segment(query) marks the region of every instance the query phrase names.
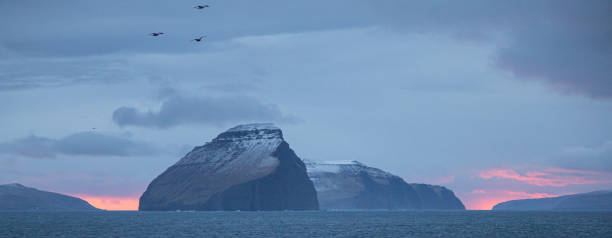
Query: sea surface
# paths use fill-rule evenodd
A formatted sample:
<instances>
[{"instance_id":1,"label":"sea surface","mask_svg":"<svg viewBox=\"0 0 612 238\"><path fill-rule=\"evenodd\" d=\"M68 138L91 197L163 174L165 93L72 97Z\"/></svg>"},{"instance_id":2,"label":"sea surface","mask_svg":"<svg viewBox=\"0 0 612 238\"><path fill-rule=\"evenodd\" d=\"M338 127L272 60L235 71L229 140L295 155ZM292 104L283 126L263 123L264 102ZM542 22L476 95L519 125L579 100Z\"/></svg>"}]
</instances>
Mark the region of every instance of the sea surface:
<instances>
[{"instance_id":1,"label":"sea surface","mask_svg":"<svg viewBox=\"0 0 612 238\"><path fill-rule=\"evenodd\" d=\"M0 212L0 237L612 237L612 212L508 212L486 211L334 211L300 212L286 211L284 212Z\"/></svg>"}]
</instances>

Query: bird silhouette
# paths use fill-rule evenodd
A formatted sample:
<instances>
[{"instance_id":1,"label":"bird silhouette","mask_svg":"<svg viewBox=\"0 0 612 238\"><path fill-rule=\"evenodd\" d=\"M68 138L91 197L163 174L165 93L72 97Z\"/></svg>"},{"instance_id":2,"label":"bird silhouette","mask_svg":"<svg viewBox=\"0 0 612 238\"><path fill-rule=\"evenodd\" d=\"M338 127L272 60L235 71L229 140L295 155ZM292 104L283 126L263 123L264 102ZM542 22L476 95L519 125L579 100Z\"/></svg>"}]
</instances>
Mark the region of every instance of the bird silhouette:
<instances>
[{"instance_id":1,"label":"bird silhouette","mask_svg":"<svg viewBox=\"0 0 612 238\"><path fill-rule=\"evenodd\" d=\"M165 34L162 32L155 32L150 34L153 36L155 37Z\"/></svg>"},{"instance_id":2,"label":"bird silhouette","mask_svg":"<svg viewBox=\"0 0 612 238\"><path fill-rule=\"evenodd\" d=\"M199 9L203 9L211 6L205 4L203 5L198 5L193 8Z\"/></svg>"},{"instance_id":3,"label":"bird silhouette","mask_svg":"<svg viewBox=\"0 0 612 238\"><path fill-rule=\"evenodd\" d=\"M199 42L204 38L207 36L201 36L198 38L196 38L191 41L194 41Z\"/></svg>"}]
</instances>

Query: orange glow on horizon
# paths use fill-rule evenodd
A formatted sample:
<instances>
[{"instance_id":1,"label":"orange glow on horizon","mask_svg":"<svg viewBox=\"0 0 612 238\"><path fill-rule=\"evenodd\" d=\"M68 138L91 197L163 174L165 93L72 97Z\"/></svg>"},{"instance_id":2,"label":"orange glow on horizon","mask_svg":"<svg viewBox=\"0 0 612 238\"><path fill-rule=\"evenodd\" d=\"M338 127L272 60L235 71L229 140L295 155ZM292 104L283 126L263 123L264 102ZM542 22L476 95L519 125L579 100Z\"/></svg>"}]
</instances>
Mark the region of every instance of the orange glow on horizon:
<instances>
[{"instance_id":1,"label":"orange glow on horizon","mask_svg":"<svg viewBox=\"0 0 612 238\"><path fill-rule=\"evenodd\" d=\"M505 183L511 182L532 186L529 190L534 191L533 186L538 187L551 187L560 188L572 185L601 184L612 184L612 173L604 171L590 170L569 169L554 167L532 167L527 169L501 168L491 168L478 172L477 178L484 180L489 180L498 179L505 180ZM537 192L513 191L498 189L503 187L498 184L493 190L486 189L492 185L485 185L485 189L478 189L462 194L463 200L467 209L476 210L491 210L497 203L513 200L542 198L560 196L551 194ZM567 194L567 190L563 193Z\"/></svg>"},{"instance_id":2,"label":"orange glow on horizon","mask_svg":"<svg viewBox=\"0 0 612 238\"><path fill-rule=\"evenodd\" d=\"M470 193L478 196L474 198L467 200L465 205L467 209L472 210L491 210L496 204L507 201L521 199L543 198L550 197L555 197L560 195L547 194L545 193L530 193L518 191L493 191L475 190Z\"/></svg>"},{"instance_id":3,"label":"orange glow on horizon","mask_svg":"<svg viewBox=\"0 0 612 238\"><path fill-rule=\"evenodd\" d=\"M86 201L93 206L100 209L109 210L138 210L139 202L139 197L112 197L102 196L80 195L72 195L72 196L80 198Z\"/></svg>"}]
</instances>

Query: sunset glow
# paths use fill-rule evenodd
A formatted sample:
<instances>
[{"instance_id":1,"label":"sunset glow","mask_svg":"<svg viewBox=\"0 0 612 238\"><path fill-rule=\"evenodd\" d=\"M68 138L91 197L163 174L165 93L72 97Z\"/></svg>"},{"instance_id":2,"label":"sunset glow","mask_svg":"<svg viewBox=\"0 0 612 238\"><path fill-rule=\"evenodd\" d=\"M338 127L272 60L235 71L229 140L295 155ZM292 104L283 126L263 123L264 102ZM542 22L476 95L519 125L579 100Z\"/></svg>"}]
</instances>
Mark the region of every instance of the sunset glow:
<instances>
[{"instance_id":1,"label":"sunset glow","mask_svg":"<svg viewBox=\"0 0 612 238\"><path fill-rule=\"evenodd\" d=\"M467 209L472 210L492 210L493 206L501 202L519 199L542 198L551 197L555 197L559 195L557 195L542 193L531 193L519 191L508 191L504 190L498 191L493 191L475 190L470 193L477 195L473 199L465 200L465 205Z\"/></svg>"},{"instance_id":2,"label":"sunset glow","mask_svg":"<svg viewBox=\"0 0 612 238\"><path fill-rule=\"evenodd\" d=\"M0 40L0 219L0 238L7 237L296 237L583 237L612 237L612 0L386 0L238 1L209 0L187 1L146 0L116 1L54 1L0 0L0 21L4 23Z\"/></svg>"},{"instance_id":3,"label":"sunset glow","mask_svg":"<svg viewBox=\"0 0 612 238\"><path fill-rule=\"evenodd\" d=\"M139 201L139 197L109 197L101 196L79 195L71 195L80 198L86 201L92 205L97 208L105 210L138 210Z\"/></svg>"},{"instance_id":4,"label":"sunset glow","mask_svg":"<svg viewBox=\"0 0 612 238\"><path fill-rule=\"evenodd\" d=\"M520 199L527 199L553 197L563 195L561 194L551 194L543 192L539 192L540 187L549 187L557 189L561 189L568 186L575 185L600 184L608 184L612 183L612 174L608 172L591 170L587 170L569 169L553 167L528 168L528 170L495 168L487 169L477 173L477 178L484 180L489 180L496 184L490 184L478 189L475 189L470 192L461 194L467 209L480 210L490 210L495 205L501 202ZM521 191L500 189L499 188L508 183L521 186ZM560 192L564 194L572 194L569 192Z\"/></svg>"}]
</instances>

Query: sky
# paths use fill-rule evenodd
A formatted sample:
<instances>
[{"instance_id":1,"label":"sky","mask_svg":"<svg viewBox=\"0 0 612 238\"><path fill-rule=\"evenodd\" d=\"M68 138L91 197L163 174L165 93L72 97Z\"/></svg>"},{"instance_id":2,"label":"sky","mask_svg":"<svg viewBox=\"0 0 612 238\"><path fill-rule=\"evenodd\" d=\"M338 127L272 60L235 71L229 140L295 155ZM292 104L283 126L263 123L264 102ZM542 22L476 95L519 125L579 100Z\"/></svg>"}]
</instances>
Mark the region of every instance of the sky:
<instances>
[{"instance_id":1,"label":"sky","mask_svg":"<svg viewBox=\"0 0 612 238\"><path fill-rule=\"evenodd\" d=\"M0 132L0 184L18 182L32 187L81 197L98 207L111 210L137 209L138 199L150 181L192 149L237 124L271 121L282 128L285 139L301 158L316 160L353 160L394 173L409 182L438 184L451 188L469 209L489 209L496 203L514 199L537 198L612 189L612 23L612 2L605 0L580 1L564 0L469 1L341 0L284 1L280 0L208 0L206 10L193 9L197 2L153 0L91 2L74 0L54 1L5 0L0 2ZM150 32L165 32L159 37L151 37ZM201 43L190 40L205 35Z\"/></svg>"}]
</instances>

